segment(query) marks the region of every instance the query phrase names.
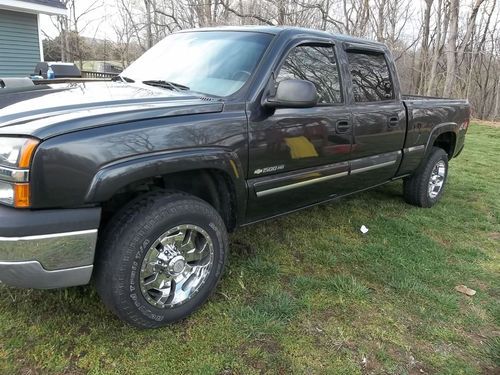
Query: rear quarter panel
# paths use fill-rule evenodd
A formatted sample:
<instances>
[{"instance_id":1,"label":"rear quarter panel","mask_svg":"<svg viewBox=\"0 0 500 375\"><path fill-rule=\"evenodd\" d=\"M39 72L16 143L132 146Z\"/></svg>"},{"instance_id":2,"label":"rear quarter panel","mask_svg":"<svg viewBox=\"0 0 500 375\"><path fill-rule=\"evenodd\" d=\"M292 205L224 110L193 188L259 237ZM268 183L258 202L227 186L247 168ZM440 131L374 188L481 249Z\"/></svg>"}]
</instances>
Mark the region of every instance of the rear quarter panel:
<instances>
[{"instance_id":1,"label":"rear quarter panel","mask_svg":"<svg viewBox=\"0 0 500 375\"><path fill-rule=\"evenodd\" d=\"M439 136L446 132L451 132L455 134L456 140L451 157L457 156L464 146L464 141L470 117L470 107L468 101L464 100L417 97L403 97L407 113L407 134L403 150L404 154L403 162L397 175L409 174L413 172L430 152L434 143Z\"/></svg>"},{"instance_id":2,"label":"rear quarter panel","mask_svg":"<svg viewBox=\"0 0 500 375\"><path fill-rule=\"evenodd\" d=\"M463 124L469 121L469 117L470 107L467 100L442 99L432 98L427 99L405 99L404 102L407 109L408 123L407 138L406 136L405 147L409 147L421 145L426 145L430 142L432 147L432 141L445 131L452 131L457 135L456 152L463 145L466 129Z\"/></svg>"}]
</instances>

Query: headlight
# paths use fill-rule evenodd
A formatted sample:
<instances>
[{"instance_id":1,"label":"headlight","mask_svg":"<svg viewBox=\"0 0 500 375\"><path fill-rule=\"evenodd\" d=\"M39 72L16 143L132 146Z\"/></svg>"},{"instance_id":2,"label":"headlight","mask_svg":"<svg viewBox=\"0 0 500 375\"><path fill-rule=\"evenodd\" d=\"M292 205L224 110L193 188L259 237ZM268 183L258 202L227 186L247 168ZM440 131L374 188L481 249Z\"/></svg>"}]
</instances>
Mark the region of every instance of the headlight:
<instances>
[{"instance_id":1,"label":"headlight","mask_svg":"<svg viewBox=\"0 0 500 375\"><path fill-rule=\"evenodd\" d=\"M8 183L0 181L0 202L6 204L10 205L14 205L14 199L15 197L14 188L13 184Z\"/></svg>"},{"instance_id":2,"label":"headlight","mask_svg":"<svg viewBox=\"0 0 500 375\"><path fill-rule=\"evenodd\" d=\"M0 203L1 203L20 208L24 208L29 207L30 203L30 192L28 183L22 184L16 184L0 181Z\"/></svg>"},{"instance_id":3,"label":"headlight","mask_svg":"<svg viewBox=\"0 0 500 375\"><path fill-rule=\"evenodd\" d=\"M39 141L31 138L0 137L0 203L16 207L29 207L30 203L29 176L30 172L29 169L34 151L39 143Z\"/></svg>"},{"instance_id":4,"label":"headlight","mask_svg":"<svg viewBox=\"0 0 500 375\"><path fill-rule=\"evenodd\" d=\"M28 168L34 151L39 142L36 140L29 138L15 138L5 137L0 139L0 166L19 168Z\"/></svg>"}]
</instances>

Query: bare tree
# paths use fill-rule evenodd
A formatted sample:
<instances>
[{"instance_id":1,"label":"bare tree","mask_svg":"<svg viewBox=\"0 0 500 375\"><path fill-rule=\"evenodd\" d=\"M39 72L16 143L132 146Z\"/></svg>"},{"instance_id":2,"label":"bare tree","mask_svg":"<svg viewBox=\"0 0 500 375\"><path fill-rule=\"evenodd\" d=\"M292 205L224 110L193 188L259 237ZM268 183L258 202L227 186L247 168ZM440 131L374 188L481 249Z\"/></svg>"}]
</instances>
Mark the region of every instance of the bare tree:
<instances>
[{"instance_id":1,"label":"bare tree","mask_svg":"<svg viewBox=\"0 0 500 375\"><path fill-rule=\"evenodd\" d=\"M423 31L422 36L420 56L420 63L419 67L420 73L418 77L417 87L419 95L425 93L425 78L427 75L428 70L429 50L430 23L431 13L433 0L425 0L426 5L423 17L422 26Z\"/></svg>"},{"instance_id":2,"label":"bare tree","mask_svg":"<svg viewBox=\"0 0 500 375\"><path fill-rule=\"evenodd\" d=\"M459 0L450 0L449 12L450 26L450 31L447 42L446 47L446 63L447 61L446 80L444 86L443 92L443 96L450 97L452 92L453 86L455 81L456 69L456 52L458 33L459 4Z\"/></svg>"},{"instance_id":3,"label":"bare tree","mask_svg":"<svg viewBox=\"0 0 500 375\"><path fill-rule=\"evenodd\" d=\"M475 109L477 115L490 118L499 116L500 78L499 38L500 34L498 0L425 0L421 3L410 0L97 0L87 9L75 9L75 0L61 0L66 2L71 14L70 19L58 18L53 21L59 31L61 54L64 60L83 62L85 52L78 39L73 43L74 35L86 33L86 27L93 23L92 15L99 2L114 2L116 11L113 27L115 35L112 48L114 56L125 66L139 54L138 50L145 51L167 35L178 30L208 26L258 24L272 26L286 25L308 27L339 33L371 38L387 44L393 52L405 91L418 94L468 97Z\"/></svg>"}]
</instances>

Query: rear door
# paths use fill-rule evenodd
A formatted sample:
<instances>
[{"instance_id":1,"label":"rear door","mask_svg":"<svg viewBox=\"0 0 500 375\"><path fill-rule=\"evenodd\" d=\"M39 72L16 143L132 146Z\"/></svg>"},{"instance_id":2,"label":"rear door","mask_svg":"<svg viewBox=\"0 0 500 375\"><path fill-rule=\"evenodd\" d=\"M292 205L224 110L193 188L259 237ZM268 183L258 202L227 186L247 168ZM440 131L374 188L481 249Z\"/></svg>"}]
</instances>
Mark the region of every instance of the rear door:
<instances>
[{"instance_id":1,"label":"rear door","mask_svg":"<svg viewBox=\"0 0 500 375\"><path fill-rule=\"evenodd\" d=\"M347 45L345 49L350 77L348 81L350 92L349 98L353 121L353 143L351 153L351 172L349 183L353 190L359 190L386 181L395 175L401 160L406 131L406 116L405 109L399 94L399 84L391 56L383 49L372 48L361 45Z\"/></svg>"},{"instance_id":2,"label":"rear door","mask_svg":"<svg viewBox=\"0 0 500 375\"><path fill-rule=\"evenodd\" d=\"M319 104L312 108L276 108L254 118L250 115L249 122L249 189L248 220L251 221L299 208L328 198L337 194L348 174L351 139L350 111L346 107L335 50L333 43L299 42L295 41L288 49L284 57L276 68L276 83L288 79L299 79L311 81L316 86L319 97Z\"/></svg>"}]
</instances>

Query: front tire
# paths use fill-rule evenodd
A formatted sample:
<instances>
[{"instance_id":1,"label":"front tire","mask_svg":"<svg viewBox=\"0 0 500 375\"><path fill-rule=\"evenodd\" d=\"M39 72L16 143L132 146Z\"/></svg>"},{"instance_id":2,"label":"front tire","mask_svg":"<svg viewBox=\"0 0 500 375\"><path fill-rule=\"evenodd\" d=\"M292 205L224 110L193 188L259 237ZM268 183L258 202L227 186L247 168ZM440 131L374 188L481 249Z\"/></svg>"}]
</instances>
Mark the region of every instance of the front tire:
<instances>
[{"instance_id":1,"label":"front tire","mask_svg":"<svg viewBox=\"0 0 500 375\"><path fill-rule=\"evenodd\" d=\"M97 290L106 306L122 320L139 328L157 328L187 317L200 307L211 295L221 277L228 253L228 242L226 228L218 212L206 202L187 194L162 191L146 195L131 203L115 216L105 233L96 263L95 281Z\"/></svg>"},{"instance_id":2,"label":"front tire","mask_svg":"<svg viewBox=\"0 0 500 375\"><path fill-rule=\"evenodd\" d=\"M404 179L403 187L404 193L404 198L407 203L417 206L426 208L431 207L437 203L443 194L448 174L448 155L442 148L433 147L430 154L426 160L413 175Z\"/></svg>"}]
</instances>

